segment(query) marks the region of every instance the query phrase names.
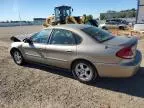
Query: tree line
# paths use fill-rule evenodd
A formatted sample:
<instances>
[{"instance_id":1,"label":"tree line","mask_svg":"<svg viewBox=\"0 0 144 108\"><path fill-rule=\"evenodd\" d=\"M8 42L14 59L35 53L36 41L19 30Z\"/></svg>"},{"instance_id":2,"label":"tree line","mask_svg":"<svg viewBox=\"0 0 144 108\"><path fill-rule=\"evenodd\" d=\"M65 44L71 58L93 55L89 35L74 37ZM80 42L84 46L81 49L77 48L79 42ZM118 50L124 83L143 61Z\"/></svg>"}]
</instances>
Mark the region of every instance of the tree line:
<instances>
[{"instance_id":1,"label":"tree line","mask_svg":"<svg viewBox=\"0 0 144 108\"><path fill-rule=\"evenodd\" d=\"M100 15L100 19L103 20L115 18L127 18L136 17L136 9L135 8L131 8L133 9L123 10L118 12L116 11L112 11L110 10L105 13L101 13Z\"/></svg>"}]
</instances>

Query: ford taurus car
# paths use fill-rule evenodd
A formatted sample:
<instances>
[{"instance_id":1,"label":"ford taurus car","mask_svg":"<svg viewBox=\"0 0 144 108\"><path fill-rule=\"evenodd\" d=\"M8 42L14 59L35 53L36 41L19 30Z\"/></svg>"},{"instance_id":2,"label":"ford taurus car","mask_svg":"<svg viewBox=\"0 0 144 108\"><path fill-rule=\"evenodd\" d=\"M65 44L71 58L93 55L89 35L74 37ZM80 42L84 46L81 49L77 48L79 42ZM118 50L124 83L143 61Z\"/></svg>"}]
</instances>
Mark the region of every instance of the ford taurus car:
<instances>
[{"instance_id":1,"label":"ford taurus car","mask_svg":"<svg viewBox=\"0 0 144 108\"><path fill-rule=\"evenodd\" d=\"M138 71L142 59L141 52L137 50L138 41L135 37L114 36L108 32L104 30L88 25L84 25L70 24L68 25L61 25L50 27L44 29L39 32L29 35L23 36L17 36L12 37L13 43L11 44L10 53L15 63L19 65L22 65L28 61L36 62L37 63L49 65L51 66L63 68L71 70L75 78L80 81L86 83L93 81L97 79L97 77L129 77L134 75Z\"/></svg>"}]
</instances>

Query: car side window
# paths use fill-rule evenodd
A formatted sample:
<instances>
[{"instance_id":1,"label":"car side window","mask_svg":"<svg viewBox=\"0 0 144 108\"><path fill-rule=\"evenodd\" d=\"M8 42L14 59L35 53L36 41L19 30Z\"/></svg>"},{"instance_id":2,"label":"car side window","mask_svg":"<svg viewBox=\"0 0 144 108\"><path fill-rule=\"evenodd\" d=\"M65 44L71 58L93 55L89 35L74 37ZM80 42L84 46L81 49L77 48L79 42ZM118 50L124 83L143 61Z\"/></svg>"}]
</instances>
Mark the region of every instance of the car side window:
<instances>
[{"instance_id":1,"label":"car side window","mask_svg":"<svg viewBox=\"0 0 144 108\"><path fill-rule=\"evenodd\" d=\"M42 31L35 34L29 39L33 40L31 41L35 43L39 43L46 44L47 43L52 30L50 29L45 29L47 30L42 30Z\"/></svg>"},{"instance_id":2,"label":"car side window","mask_svg":"<svg viewBox=\"0 0 144 108\"><path fill-rule=\"evenodd\" d=\"M78 35L74 33L72 34L74 35L76 42L76 44L80 44L82 42L82 38Z\"/></svg>"},{"instance_id":3,"label":"car side window","mask_svg":"<svg viewBox=\"0 0 144 108\"><path fill-rule=\"evenodd\" d=\"M72 32L67 30L59 29L54 29L53 32L50 42L50 44L54 44L67 45L74 45L76 43L75 40L75 39Z\"/></svg>"}]
</instances>

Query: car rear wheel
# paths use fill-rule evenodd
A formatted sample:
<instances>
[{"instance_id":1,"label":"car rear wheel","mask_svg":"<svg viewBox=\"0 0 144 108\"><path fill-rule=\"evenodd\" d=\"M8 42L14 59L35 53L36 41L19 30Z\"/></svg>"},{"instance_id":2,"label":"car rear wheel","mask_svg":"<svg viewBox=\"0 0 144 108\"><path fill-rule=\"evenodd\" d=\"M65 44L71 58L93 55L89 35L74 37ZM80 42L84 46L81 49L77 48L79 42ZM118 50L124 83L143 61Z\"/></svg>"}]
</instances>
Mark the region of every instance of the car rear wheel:
<instances>
[{"instance_id":1,"label":"car rear wheel","mask_svg":"<svg viewBox=\"0 0 144 108\"><path fill-rule=\"evenodd\" d=\"M13 58L15 63L19 65L21 65L25 62L24 61L23 57L20 51L16 50L15 49L12 53Z\"/></svg>"},{"instance_id":2,"label":"car rear wheel","mask_svg":"<svg viewBox=\"0 0 144 108\"><path fill-rule=\"evenodd\" d=\"M75 78L81 82L86 83L92 82L96 79L97 75L96 69L88 62L86 61L77 61L79 62L75 62L72 67L72 72Z\"/></svg>"}]
</instances>

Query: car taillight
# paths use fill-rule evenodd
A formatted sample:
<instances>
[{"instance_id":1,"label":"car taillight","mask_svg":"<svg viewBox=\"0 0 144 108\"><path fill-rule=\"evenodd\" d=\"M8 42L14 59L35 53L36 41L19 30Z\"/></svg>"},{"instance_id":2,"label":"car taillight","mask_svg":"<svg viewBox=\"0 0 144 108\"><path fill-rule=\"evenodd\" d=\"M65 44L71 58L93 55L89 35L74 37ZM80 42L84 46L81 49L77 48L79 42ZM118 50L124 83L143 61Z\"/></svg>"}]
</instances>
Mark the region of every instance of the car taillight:
<instances>
[{"instance_id":1,"label":"car taillight","mask_svg":"<svg viewBox=\"0 0 144 108\"><path fill-rule=\"evenodd\" d=\"M124 59L130 59L134 57L134 53L132 49L132 46L128 47L126 47L120 50L116 53L116 56Z\"/></svg>"}]
</instances>

